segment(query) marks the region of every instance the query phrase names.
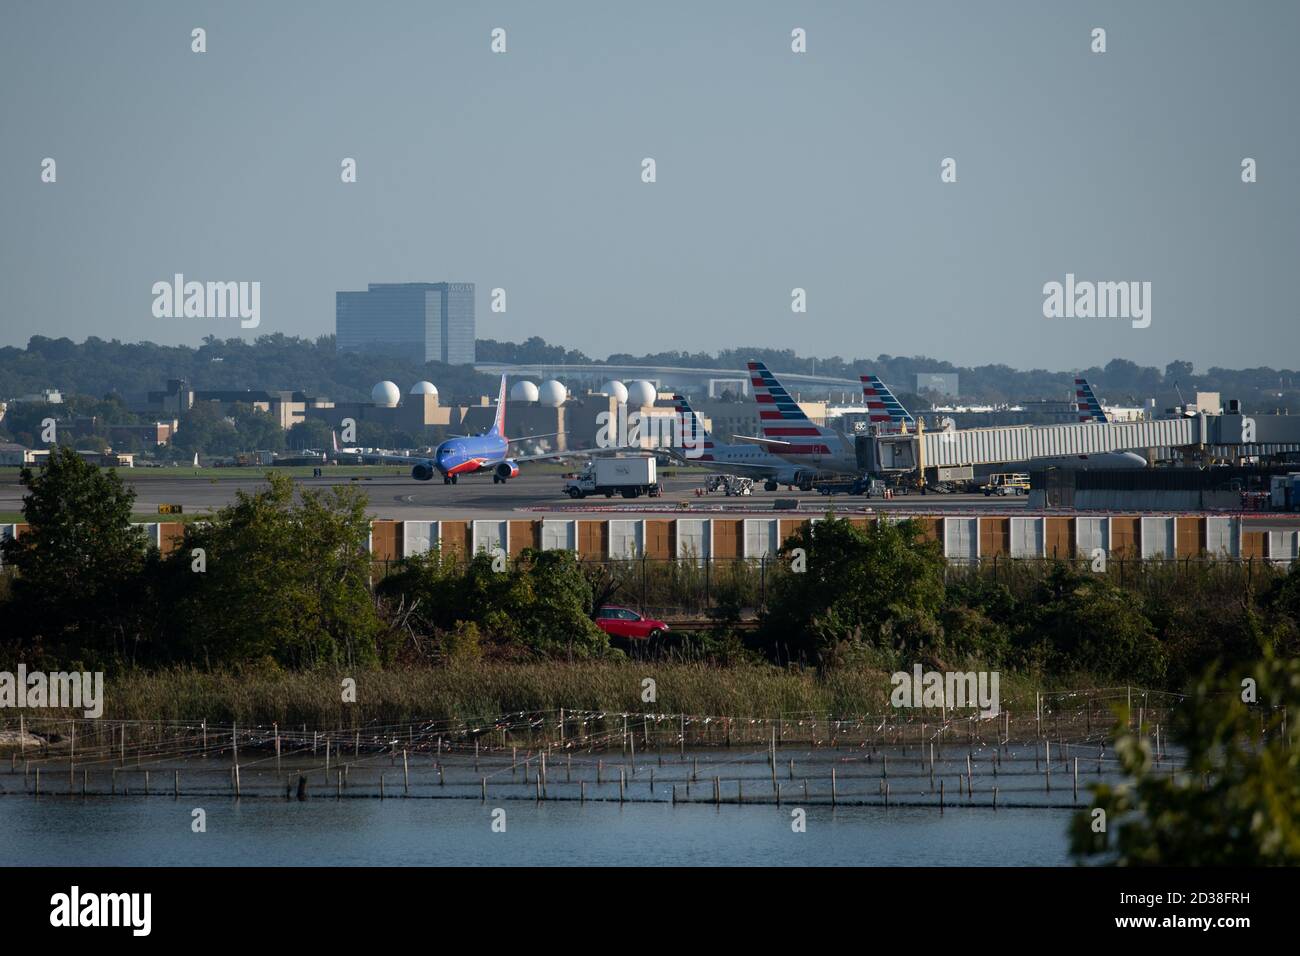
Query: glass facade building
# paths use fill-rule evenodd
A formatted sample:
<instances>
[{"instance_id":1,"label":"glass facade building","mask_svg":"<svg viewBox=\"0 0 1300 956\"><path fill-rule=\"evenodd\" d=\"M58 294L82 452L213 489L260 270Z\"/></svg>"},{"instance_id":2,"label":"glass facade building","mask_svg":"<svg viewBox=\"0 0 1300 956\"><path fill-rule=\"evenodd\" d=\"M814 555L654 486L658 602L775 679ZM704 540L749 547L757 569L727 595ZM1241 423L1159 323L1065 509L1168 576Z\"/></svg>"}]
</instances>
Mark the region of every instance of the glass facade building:
<instances>
[{"instance_id":1,"label":"glass facade building","mask_svg":"<svg viewBox=\"0 0 1300 956\"><path fill-rule=\"evenodd\" d=\"M475 288L473 283L442 282L438 283L371 283L365 292L336 292L336 346L338 350L422 356L422 360L456 364L473 364L475 360Z\"/></svg>"}]
</instances>

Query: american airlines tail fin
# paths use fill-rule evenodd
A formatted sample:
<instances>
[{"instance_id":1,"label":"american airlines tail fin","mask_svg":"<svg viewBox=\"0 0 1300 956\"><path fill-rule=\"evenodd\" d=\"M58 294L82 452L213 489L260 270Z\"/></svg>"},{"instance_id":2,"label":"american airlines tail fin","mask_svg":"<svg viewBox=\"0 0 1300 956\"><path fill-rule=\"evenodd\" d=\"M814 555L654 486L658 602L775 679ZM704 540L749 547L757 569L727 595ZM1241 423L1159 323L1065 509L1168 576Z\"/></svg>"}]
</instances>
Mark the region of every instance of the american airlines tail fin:
<instances>
[{"instance_id":1,"label":"american airlines tail fin","mask_svg":"<svg viewBox=\"0 0 1300 956\"><path fill-rule=\"evenodd\" d=\"M780 454L831 454L826 442L827 431L812 422L776 378L762 362L748 362L748 368L756 400L758 404L762 437L782 446Z\"/></svg>"},{"instance_id":2,"label":"american airlines tail fin","mask_svg":"<svg viewBox=\"0 0 1300 956\"><path fill-rule=\"evenodd\" d=\"M490 435L504 438L505 426L506 396L507 398L506 387L507 376L503 373L501 379L498 399L494 421L492 426L488 433Z\"/></svg>"},{"instance_id":3,"label":"american airlines tail fin","mask_svg":"<svg viewBox=\"0 0 1300 956\"><path fill-rule=\"evenodd\" d=\"M1110 421L1088 382L1082 378L1074 379L1076 398L1076 406L1080 422L1095 422L1104 423Z\"/></svg>"},{"instance_id":4,"label":"american airlines tail fin","mask_svg":"<svg viewBox=\"0 0 1300 956\"><path fill-rule=\"evenodd\" d=\"M678 394L673 394L674 407L682 423L683 432L688 435L696 435L705 439L711 438L709 431L700 418L690 405L685 396Z\"/></svg>"},{"instance_id":5,"label":"american airlines tail fin","mask_svg":"<svg viewBox=\"0 0 1300 956\"><path fill-rule=\"evenodd\" d=\"M869 412L869 420L871 424L886 426L893 431L901 431L904 426L910 429L915 429L915 419L901 404L893 393L877 375L861 375L860 379L863 385L863 392Z\"/></svg>"},{"instance_id":6,"label":"american airlines tail fin","mask_svg":"<svg viewBox=\"0 0 1300 956\"><path fill-rule=\"evenodd\" d=\"M711 450L714 444L709 431L699 416L691 407L684 395L674 394L673 400L680 428L679 441L682 448L701 449L705 452L703 457L707 459L712 457Z\"/></svg>"}]
</instances>

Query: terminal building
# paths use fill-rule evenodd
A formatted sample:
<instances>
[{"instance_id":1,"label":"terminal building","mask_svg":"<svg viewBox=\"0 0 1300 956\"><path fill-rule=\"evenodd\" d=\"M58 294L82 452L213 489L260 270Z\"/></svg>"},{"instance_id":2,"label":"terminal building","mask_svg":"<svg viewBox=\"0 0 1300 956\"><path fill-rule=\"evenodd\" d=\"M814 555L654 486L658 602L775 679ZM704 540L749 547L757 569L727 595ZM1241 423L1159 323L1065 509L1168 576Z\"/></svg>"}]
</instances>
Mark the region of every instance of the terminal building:
<instances>
[{"instance_id":1,"label":"terminal building","mask_svg":"<svg viewBox=\"0 0 1300 956\"><path fill-rule=\"evenodd\" d=\"M421 357L421 361L460 365L474 363L476 354L475 321L475 287L473 283L442 282L438 283L371 283L366 291L340 291L336 293L336 348L340 351L356 351Z\"/></svg>"}]
</instances>

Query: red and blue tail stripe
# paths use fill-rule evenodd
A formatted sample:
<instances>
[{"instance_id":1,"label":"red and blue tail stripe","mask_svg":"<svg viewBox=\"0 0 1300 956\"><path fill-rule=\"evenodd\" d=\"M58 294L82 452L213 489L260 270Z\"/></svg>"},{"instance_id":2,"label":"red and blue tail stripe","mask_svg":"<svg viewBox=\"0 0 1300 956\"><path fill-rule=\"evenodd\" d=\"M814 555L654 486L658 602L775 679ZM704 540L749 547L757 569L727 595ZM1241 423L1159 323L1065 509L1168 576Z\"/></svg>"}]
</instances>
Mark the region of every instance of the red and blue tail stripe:
<instances>
[{"instance_id":1,"label":"red and blue tail stripe","mask_svg":"<svg viewBox=\"0 0 1300 956\"><path fill-rule=\"evenodd\" d=\"M684 396L679 394L673 394L673 400L683 438L683 448L686 444L685 439L688 435L696 447L702 449L704 453L698 456L696 460L710 461L714 459L712 452L714 445L710 433Z\"/></svg>"},{"instance_id":2,"label":"red and blue tail stripe","mask_svg":"<svg viewBox=\"0 0 1300 956\"><path fill-rule=\"evenodd\" d=\"M863 385L863 392L868 410L870 423L889 427L893 430L901 430L904 425L910 428L915 428L915 420L878 376L872 375L864 375L859 377Z\"/></svg>"},{"instance_id":3,"label":"red and blue tail stripe","mask_svg":"<svg viewBox=\"0 0 1300 956\"><path fill-rule=\"evenodd\" d=\"M749 362L748 367L755 396L758 405L762 437L781 440L790 444L780 446L781 455L798 454L811 454L830 455L830 448L820 440L824 437L823 430L813 423L775 377L762 362ZM790 439L804 437L820 439L811 443L795 442Z\"/></svg>"},{"instance_id":4,"label":"red and blue tail stripe","mask_svg":"<svg viewBox=\"0 0 1300 956\"><path fill-rule=\"evenodd\" d=\"M1090 384L1084 378L1077 378L1073 381L1075 385L1076 405L1080 422L1097 422L1104 423L1109 420L1099 401L1096 397Z\"/></svg>"}]
</instances>

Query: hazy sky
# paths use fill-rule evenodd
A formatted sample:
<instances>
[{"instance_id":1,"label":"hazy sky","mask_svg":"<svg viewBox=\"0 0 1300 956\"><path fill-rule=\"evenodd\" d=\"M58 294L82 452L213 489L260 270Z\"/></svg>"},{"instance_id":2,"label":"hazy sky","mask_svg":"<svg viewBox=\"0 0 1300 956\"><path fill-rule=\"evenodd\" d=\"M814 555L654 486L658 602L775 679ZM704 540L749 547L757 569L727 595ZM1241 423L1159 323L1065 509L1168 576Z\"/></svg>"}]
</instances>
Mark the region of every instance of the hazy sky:
<instances>
[{"instance_id":1,"label":"hazy sky","mask_svg":"<svg viewBox=\"0 0 1300 956\"><path fill-rule=\"evenodd\" d=\"M1071 369L1122 357L1149 364L1300 366L1295 275L1300 244L1300 2L1260 2L613 2L24 2L5 0L0 22L0 345L23 345L32 334L197 344L204 335L332 333L335 291L378 281L472 281L478 284L478 337L521 340L531 334L593 354L760 345L824 355L924 354L956 362ZM241 332L237 319L155 319L151 285L180 271L189 279L261 281L261 327ZM1115 319L1045 319L1043 283L1078 279L1152 282L1150 328ZM507 314L488 310L489 288L507 289ZM808 315L791 314L791 288L807 289ZM342 158L356 158L359 182L340 183ZM208 53L191 53L191 28L206 28ZM1242 157L1258 161L1258 183L1241 183ZM507 30L507 54L489 50L492 28ZM957 160L957 183L939 182L944 157ZM808 53L791 53L793 28L806 29ZM1107 53L1090 52L1092 28L1105 28ZM57 160L57 183L40 182L43 158ZM641 182L642 158L657 160L657 183Z\"/></svg>"}]
</instances>

